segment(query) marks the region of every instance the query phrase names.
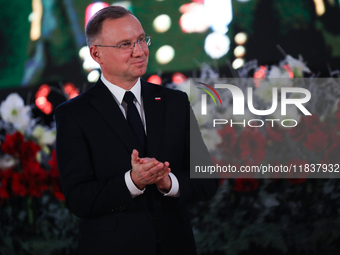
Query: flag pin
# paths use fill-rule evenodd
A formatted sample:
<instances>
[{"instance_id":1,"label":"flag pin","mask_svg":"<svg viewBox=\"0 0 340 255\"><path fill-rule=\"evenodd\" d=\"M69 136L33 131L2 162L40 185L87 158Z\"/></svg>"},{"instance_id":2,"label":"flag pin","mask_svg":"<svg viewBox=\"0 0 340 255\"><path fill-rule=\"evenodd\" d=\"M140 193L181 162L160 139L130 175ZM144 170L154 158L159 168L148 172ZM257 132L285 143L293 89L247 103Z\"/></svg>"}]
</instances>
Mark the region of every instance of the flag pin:
<instances>
[{"instance_id":1,"label":"flag pin","mask_svg":"<svg viewBox=\"0 0 340 255\"><path fill-rule=\"evenodd\" d=\"M155 100L161 100L161 97L155 97Z\"/></svg>"}]
</instances>

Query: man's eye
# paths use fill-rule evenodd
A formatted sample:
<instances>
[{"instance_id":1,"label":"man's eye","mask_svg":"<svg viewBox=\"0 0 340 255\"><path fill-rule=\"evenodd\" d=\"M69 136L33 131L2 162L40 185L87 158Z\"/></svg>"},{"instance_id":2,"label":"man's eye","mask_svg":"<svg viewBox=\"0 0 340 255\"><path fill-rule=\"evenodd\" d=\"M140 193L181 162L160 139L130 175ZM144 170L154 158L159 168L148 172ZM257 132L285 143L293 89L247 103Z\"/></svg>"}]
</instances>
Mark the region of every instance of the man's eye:
<instances>
[{"instance_id":1,"label":"man's eye","mask_svg":"<svg viewBox=\"0 0 340 255\"><path fill-rule=\"evenodd\" d=\"M145 38L143 37L141 38L140 39L139 37L138 42L145 42Z\"/></svg>"},{"instance_id":2,"label":"man's eye","mask_svg":"<svg viewBox=\"0 0 340 255\"><path fill-rule=\"evenodd\" d=\"M120 47L125 48L127 48L131 47L132 44L129 42L123 44L121 44Z\"/></svg>"}]
</instances>

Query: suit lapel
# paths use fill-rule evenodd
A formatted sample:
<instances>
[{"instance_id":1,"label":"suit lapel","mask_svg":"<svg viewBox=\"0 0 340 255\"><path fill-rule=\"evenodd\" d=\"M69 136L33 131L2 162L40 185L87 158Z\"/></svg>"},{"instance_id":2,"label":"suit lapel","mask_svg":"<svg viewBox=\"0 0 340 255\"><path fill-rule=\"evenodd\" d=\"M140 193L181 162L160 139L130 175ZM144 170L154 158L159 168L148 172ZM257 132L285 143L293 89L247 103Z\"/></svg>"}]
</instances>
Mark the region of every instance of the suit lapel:
<instances>
[{"instance_id":1,"label":"suit lapel","mask_svg":"<svg viewBox=\"0 0 340 255\"><path fill-rule=\"evenodd\" d=\"M140 151L137 142L134 137L134 135L118 105L114 99L111 93L107 88L102 82L100 78L96 84L95 84L91 93L93 97L90 103L98 112L118 137L127 149L130 154L134 148Z\"/></svg>"},{"instance_id":2,"label":"suit lapel","mask_svg":"<svg viewBox=\"0 0 340 255\"><path fill-rule=\"evenodd\" d=\"M162 130L164 130L164 103L165 97L153 88L153 85L149 85L146 81L141 80L142 92L143 102L146 120L147 140L147 148L148 156L157 158L157 153L159 148L159 144L161 139Z\"/></svg>"}]
</instances>

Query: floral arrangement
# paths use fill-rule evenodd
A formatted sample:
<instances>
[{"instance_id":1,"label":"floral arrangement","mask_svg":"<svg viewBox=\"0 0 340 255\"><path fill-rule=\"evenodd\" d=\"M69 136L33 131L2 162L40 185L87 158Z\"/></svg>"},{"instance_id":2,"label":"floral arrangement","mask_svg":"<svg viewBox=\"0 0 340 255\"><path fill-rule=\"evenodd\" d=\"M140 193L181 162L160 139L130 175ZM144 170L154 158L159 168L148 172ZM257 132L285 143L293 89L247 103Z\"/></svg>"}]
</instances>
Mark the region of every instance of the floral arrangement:
<instances>
[{"instance_id":1,"label":"floral arrangement","mask_svg":"<svg viewBox=\"0 0 340 255\"><path fill-rule=\"evenodd\" d=\"M68 237L76 228L77 221L66 209L64 203L65 199L62 192L57 165L55 147L56 131L54 126L49 127L38 124L39 119L33 119L31 113L32 107L24 104L23 100L17 93L12 93L0 104L0 149L0 216L1 220L0 235L0 247L2 254L50 254L54 252L66 254L72 250L72 242L76 243L74 234Z\"/></svg>"},{"instance_id":2,"label":"floral arrangement","mask_svg":"<svg viewBox=\"0 0 340 255\"><path fill-rule=\"evenodd\" d=\"M340 179L325 179L309 178L307 173L304 178L291 178L287 175L264 179L231 177L227 175L220 179L220 187L216 196L208 203L202 203L192 207L194 232L200 254L337 254L340 249L338 245L340 236ZM334 78L321 79L312 74L301 58L295 59L289 55L276 66L258 66L256 61L249 62L235 74L241 80L249 80L253 87L253 103L256 109L269 109L272 102L272 87L304 87L311 92L311 99L306 106L313 115L304 117L297 109L287 108L287 119L297 120L297 125L292 128L266 122L258 127L221 125L218 129L210 129L212 119L220 119L232 116L232 96L228 90L219 90L218 93L224 105L217 105L208 97L207 116L200 115L201 105L200 99L203 90L189 88L189 81L172 86L187 92L200 127L203 138L216 164L223 165L239 166L278 165L301 165L311 167L319 164L340 164L340 102L339 79ZM201 77L207 84L221 84L222 80L217 73L207 65L203 65ZM264 120L262 116L256 116L247 110L242 118ZM270 118L281 120L279 105ZM245 93L249 83L237 83L238 87Z\"/></svg>"}]
</instances>

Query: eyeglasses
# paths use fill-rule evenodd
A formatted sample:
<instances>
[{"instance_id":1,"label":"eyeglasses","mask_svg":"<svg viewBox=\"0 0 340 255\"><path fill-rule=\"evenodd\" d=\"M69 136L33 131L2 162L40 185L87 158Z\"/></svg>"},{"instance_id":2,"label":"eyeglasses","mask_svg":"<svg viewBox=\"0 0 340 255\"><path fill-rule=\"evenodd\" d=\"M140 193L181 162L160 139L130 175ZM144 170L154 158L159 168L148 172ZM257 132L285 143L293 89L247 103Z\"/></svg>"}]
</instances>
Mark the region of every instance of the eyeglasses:
<instances>
[{"instance_id":1,"label":"eyeglasses","mask_svg":"<svg viewBox=\"0 0 340 255\"><path fill-rule=\"evenodd\" d=\"M102 47L110 47L117 48L121 49L122 52L131 52L134 50L136 42L142 50L143 49L144 49L151 45L151 36L150 36L146 34L144 36L139 38L137 41L133 42L126 42L118 46L97 45L95 45L93 46Z\"/></svg>"}]
</instances>

